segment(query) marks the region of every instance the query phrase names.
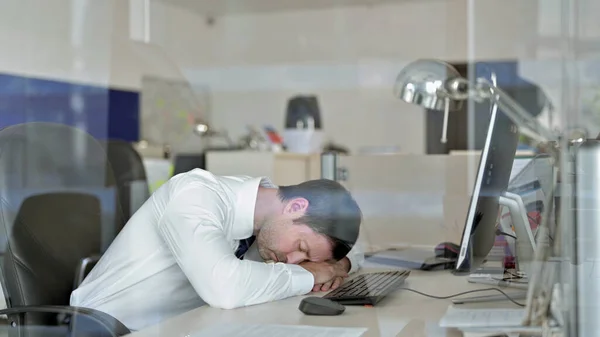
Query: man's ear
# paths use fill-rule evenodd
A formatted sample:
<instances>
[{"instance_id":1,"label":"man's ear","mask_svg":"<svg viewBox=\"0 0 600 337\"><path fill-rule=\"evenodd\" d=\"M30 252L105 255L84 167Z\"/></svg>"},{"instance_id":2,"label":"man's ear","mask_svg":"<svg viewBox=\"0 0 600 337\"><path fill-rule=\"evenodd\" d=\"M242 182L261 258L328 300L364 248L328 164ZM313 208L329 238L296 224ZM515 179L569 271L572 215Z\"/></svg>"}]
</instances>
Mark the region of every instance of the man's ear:
<instances>
[{"instance_id":1,"label":"man's ear","mask_svg":"<svg viewBox=\"0 0 600 337\"><path fill-rule=\"evenodd\" d=\"M308 200L304 198L294 198L290 200L289 200L284 209L284 213L293 214L304 214L308 208L309 204Z\"/></svg>"}]
</instances>

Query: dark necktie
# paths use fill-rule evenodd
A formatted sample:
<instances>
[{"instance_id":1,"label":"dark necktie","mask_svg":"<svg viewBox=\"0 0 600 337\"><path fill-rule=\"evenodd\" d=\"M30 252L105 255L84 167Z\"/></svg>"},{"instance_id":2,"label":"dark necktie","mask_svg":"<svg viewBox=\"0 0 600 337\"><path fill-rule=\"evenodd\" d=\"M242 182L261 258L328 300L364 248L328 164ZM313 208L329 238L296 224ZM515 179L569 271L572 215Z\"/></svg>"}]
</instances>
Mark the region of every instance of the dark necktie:
<instances>
[{"instance_id":1,"label":"dark necktie","mask_svg":"<svg viewBox=\"0 0 600 337\"><path fill-rule=\"evenodd\" d=\"M255 236L254 236L249 237L249 238L241 240L237 249L235 253L235 256L240 259L243 259L244 255L255 240Z\"/></svg>"}]
</instances>

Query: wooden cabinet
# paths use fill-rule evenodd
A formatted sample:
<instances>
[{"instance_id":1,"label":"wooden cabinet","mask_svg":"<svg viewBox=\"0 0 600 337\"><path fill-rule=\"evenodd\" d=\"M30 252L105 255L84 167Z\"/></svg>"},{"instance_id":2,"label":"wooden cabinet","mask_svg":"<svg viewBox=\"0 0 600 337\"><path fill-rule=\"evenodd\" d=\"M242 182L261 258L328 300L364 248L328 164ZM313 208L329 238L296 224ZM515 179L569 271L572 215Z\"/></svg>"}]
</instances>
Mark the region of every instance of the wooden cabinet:
<instances>
[{"instance_id":1,"label":"wooden cabinet","mask_svg":"<svg viewBox=\"0 0 600 337\"><path fill-rule=\"evenodd\" d=\"M316 179L320 179L320 154L297 154L284 152L280 153L251 151L217 151L213 152L208 152L206 156L206 169L212 173L219 175L246 175L255 177L264 176L268 177L279 186L297 184L307 180Z\"/></svg>"}]
</instances>

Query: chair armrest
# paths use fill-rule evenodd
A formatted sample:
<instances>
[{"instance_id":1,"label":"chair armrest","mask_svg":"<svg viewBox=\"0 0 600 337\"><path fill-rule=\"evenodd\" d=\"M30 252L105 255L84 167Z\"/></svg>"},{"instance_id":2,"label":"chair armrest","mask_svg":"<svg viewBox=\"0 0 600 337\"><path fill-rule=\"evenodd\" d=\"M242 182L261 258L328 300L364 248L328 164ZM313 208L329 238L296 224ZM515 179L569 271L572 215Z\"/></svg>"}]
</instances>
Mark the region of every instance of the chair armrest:
<instances>
[{"instance_id":1,"label":"chair armrest","mask_svg":"<svg viewBox=\"0 0 600 337\"><path fill-rule=\"evenodd\" d=\"M125 335L130 333L130 331L125 325L115 318L108 314L94 309L70 306L63 306L42 305L38 306L28 306L14 307L0 310L0 315L7 315L9 319L9 324L14 327L20 327L24 326L24 318L27 313L44 313L65 314L73 317L71 320L78 315L84 316L89 318L110 333L110 336L117 337Z\"/></svg>"},{"instance_id":2,"label":"chair armrest","mask_svg":"<svg viewBox=\"0 0 600 337\"><path fill-rule=\"evenodd\" d=\"M73 289L77 289L81 284L89 272L90 272L100 259L102 257L99 255L96 255L88 257L82 259L76 269Z\"/></svg>"}]
</instances>

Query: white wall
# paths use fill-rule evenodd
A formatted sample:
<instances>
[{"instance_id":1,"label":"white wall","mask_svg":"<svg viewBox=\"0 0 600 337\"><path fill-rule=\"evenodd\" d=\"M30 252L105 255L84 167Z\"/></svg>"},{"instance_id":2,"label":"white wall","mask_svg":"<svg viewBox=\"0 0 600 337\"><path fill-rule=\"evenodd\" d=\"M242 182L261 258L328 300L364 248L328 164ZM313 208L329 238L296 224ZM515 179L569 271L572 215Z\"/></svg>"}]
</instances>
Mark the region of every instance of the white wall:
<instances>
[{"instance_id":1,"label":"white wall","mask_svg":"<svg viewBox=\"0 0 600 337\"><path fill-rule=\"evenodd\" d=\"M235 137L243 134L246 125L269 123L282 129L287 99L297 93L313 93L319 96L327 137L348 146L354 150L366 145L376 146L395 145L408 152L422 153L425 147L424 134L424 116L422 109L402 103L393 97L392 90L395 77L405 63L418 58L439 58L452 61L463 61L469 59L510 59L527 57L527 41L537 30L537 1L480 0L476 2L474 23L468 21L467 0L442 1L400 1L396 4L365 7L346 7L329 9L217 17L213 26L207 25L205 17L174 7L155 5L153 15L151 40L164 48L177 62L185 76L192 83L210 85L212 93L212 122L216 127L229 129ZM474 37L467 34L469 24L474 24Z\"/></svg>"},{"instance_id":2,"label":"white wall","mask_svg":"<svg viewBox=\"0 0 600 337\"><path fill-rule=\"evenodd\" d=\"M153 45L147 46L129 40L129 6L125 0L3 0L0 15L0 42L4 46L0 58L0 72L5 72L99 84L137 90L143 74L186 79L191 83L210 86L212 93L212 123L217 127L227 128L236 138L244 133L246 124L272 124L281 129L287 98L298 93L313 93L319 96L327 137L355 150L366 145L397 145L407 152L424 152L424 119L421 109L400 102L392 97L393 80L402 66L412 60L425 57L455 61L491 59L518 59L524 61L523 73L551 89L555 97L559 97L562 78L556 45L540 52L535 40L537 33L555 34L560 22L560 12L546 10L542 4L551 1L489 0L453 0L399 1L395 4L365 7L343 7L331 9L227 16L217 17L213 25L208 25L203 15L155 2L152 9L151 38ZM592 24L593 20L585 20L584 31L586 36L597 37L600 29ZM539 60L551 60L552 64L542 64ZM559 7L556 0L549 7ZM595 12L589 8L582 12Z\"/></svg>"},{"instance_id":3,"label":"white wall","mask_svg":"<svg viewBox=\"0 0 600 337\"><path fill-rule=\"evenodd\" d=\"M169 77L177 67L154 66L146 61L147 48L129 39L129 9L127 0L1 0L0 15L0 41L2 48L0 55L0 72L45 78L63 80L136 90L140 89L140 80L143 73Z\"/></svg>"},{"instance_id":4,"label":"white wall","mask_svg":"<svg viewBox=\"0 0 600 337\"><path fill-rule=\"evenodd\" d=\"M47 1L31 0L3 0L0 15L0 42L3 46L0 58L0 71L17 74L78 81L86 83L107 84L110 80L111 54L111 41L114 19L112 6L90 1L51 0Z\"/></svg>"}]
</instances>

